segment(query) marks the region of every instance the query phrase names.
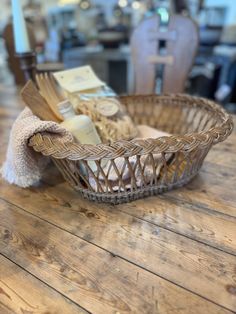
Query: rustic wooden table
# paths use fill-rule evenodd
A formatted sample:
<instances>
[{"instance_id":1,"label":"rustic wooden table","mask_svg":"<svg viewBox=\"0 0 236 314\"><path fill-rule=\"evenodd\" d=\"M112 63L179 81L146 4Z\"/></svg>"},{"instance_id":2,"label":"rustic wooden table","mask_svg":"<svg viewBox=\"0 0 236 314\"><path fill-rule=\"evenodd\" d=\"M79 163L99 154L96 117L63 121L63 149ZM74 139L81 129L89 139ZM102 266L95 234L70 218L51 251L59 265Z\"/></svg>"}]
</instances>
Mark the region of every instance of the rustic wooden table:
<instances>
[{"instance_id":1,"label":"rustic wooden table","mask_svg":"<svg viewBox=\"0 0 236 314\"><path fill-rule=\"evenodd\" d=\"M91 203L80 198L62 179L55 169L50 168L42 183L36 188L22 189L0 181L0 313L42 313L47 314L98 313L104 314L115 313L170 313L201 314L232 313L236 310L236 135L235 132L227 141L216 146L208 156L199 175L187 186L158 197L153 197L116 207ZM10 87L0 89L0 132L1 136L0 161L4 160L10 127L22 107L14 92Z\"/></svg>"}]
</instances>

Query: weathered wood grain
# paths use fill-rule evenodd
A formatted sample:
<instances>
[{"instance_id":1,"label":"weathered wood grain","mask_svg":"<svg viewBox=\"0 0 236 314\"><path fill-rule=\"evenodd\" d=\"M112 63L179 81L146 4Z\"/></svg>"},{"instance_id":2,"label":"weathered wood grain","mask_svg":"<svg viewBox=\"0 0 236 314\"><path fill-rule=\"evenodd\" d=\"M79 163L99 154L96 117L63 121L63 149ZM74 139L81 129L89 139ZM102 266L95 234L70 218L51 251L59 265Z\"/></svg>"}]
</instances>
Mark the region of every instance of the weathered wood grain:
<instances>
[{"instance_id":1,"label":"weathered wood grain","mask_svg":"<svg viewBox=\"0 0 236 314\"><path fill-rule=\"evenodd\" d=\"M141 200L127 204L123 204L115 207L114 211L121 211L127 214L180 234L204 243L234 255L236 255L236 218L232 217L213 211L200 208L195 204L191 204L162 195L160 196ZM14 204L31 210L32 207L37 209L37 204L42 204L47 202L47 207L58 206L61 208L65 204L70 207L69 212L73 206L75 207L79 205L78 211L82 208L90 209L92 204L81 199L79 195L66 184L60 183L58 177L58 183L54 186L49 186L45 185L39 189L21 190L14 186L9 189L9 185L0 180L0 197ZM105 211L109 210L110 206L100 204L96 206ZM34 198L34 202L29 205L28 200L33 192ZM35 209L32 211L36 213Z\"/></svg>"},{"instance_id":2,"label":"weathered wood grain","mask_svg":"<svg viewBox=\"0 0 236 314\"><path fill-rule=\"evenodd\" d=\"M198 42L197 29L195 24L189 19L183 16L177 15L171 15L167 28L165 32L161 32L159 26L160 22L160 18L157 14L149 18L144 19L134 31L130 41L132 60L134 68L135 88L135 94L148 94L155 93L156 64L165 65L163 69L163 84L162 93L179 93L184 91L186 80L194 59L197 50ZM160 39L164 39L166 46L166 55L162 57L159 53L160 47ZM140 43L142 43L142 49L140 49ZM189 45L190 39L191 41L191 45Z\"/></svg>"},{"instance_id":3,"label":"weathered wood grain","mask_svg":"<svg viewBox=\"0 0 236 314\"><path fill-rule=\"evenodd\" d=\"M119 210L128 214L170 230L214 247L234 255L236 255L236 218L233 218L210 211L199 208L194 204L189 204L184 201L168 198L164 196L160 196L157 198L152 198L145 200L140 200L134 203L129 204L129 206L123 205L119 205Z\"/></svg>"},{"instance_id":4,"label":"weathered wood grain","mask_svg":"<svg viewBox=\"0 0 236 314\"><path fill-rule=\"evenodd\" d=\"M211 149L206 159L208 161L217 165L224 167L236 168L236 153L235 155L236 147L236 136L235 134L231 134L231 135L226 141L214 146L212 150Z\"/></svg>"},{"instance_id":5,"label":"weathered wood grain","mask_svg":"<svg viewBox=\"0 0 236 314\"><path fill-rule=\"evenodd\" d=\"M0 197L23 208L19 209L0 200L0 251L4 249L4 254L39 278L93 313L122 313L126 312L149 313L228 313L228 311L132 264L135 263L214 302L234 311L236 307L236 262L235 258L236 238L235 222L236 212L236 197L234 190L236 179L236 130L225 142L215 146L210 152L199 175L187 186L163 195L115 207L93 204L83 200L62 181L60 176L53 174L57 171L50 170L44 184L36 188L23 190L0 182ZM14 91L2 89L0 97L0 125L0 164L4 159L10 128L19 111L24 107ZM29 281L31 286L35 287L31 303L35 304L36 292L47 287L49 292L45 292L44 301L51 298L52 289L45 286L36 287L37 279L28 274L22 286L17 281L20 275L13 273L12 282L17 282L15 292L21 295L22 287ZM61 230L42 221L46 220L65 230ZM121 259L103 251L105 249L122 257ZM42 218L34 218L24 210Z\"/></svg>"},{"instance_id":6,"label":"weathered wood grain","mask_svg":"<svg viewBox=\"0 0 236 314\"><path fill-rule=\"evenodd\" d=\"M0 255L0 267L1 271L0 276L0 313L3 314L7 313L24 314L29 313L46 314L44 313L82 314L88 313L77 305L71 302L63 296L38 280L7 259Z\"/></svg>"},{"instance_id":7,"label":"weathered wood grain","mask_svg":"<svg viewBox=\"0 0 236 314\"><path fill-rule=\"evenodd\" d=\"M63 294L93 313L174 313L178 314L185 313L191 314L204 313L229 313L228 311L156 276L111 254L35 217L3 201L0 201L0 249L3 254ZM189 259L195 260L189 254ZM224 298L221 294L219 298ZM232 289L229 285L228 290ZM149 259L150 255L145 257Z\"/></svg>"},{"instance_id":8,"label":"weathered wood grain","mask_svg":"<svg viewBox=\"0 0 236 314\"><path fill-rule=\"evenodd\" d=\"M219 294L221 295L220 304L231 310L236 306L236 297L227 290L228 285L236 288L234 279L236 274L235 269L236 257L225 253L154 225L121 212L117 211L117 207L96 204L80 199L76 193L63 183L54 187L39 187L28 190L15 188L9 189L14 192L9 196L7 188L2 185L0 195L35 215L56 225L84 239L105 249L177 284L214 302L219 303ZM229 223L231 230L229 241L233 239L233 226Z\"/></svg>"},{"instance_id":9,"label":"weathered wood grain","mask_svg":"<svg viewBox=\"0 0 236 314\"><path fill-rule=\"evenodd\" d=\"M190 183L183 187L169 192L165 194L165 198L173 197L179 200L185 201L191 204L193 203L201 207L226 214L233 217L236 217L236 195L235 191L236 177L236 169L225 166L224 167L207 161L206 160L200 172Z\"/></svg>"}]
</instances>

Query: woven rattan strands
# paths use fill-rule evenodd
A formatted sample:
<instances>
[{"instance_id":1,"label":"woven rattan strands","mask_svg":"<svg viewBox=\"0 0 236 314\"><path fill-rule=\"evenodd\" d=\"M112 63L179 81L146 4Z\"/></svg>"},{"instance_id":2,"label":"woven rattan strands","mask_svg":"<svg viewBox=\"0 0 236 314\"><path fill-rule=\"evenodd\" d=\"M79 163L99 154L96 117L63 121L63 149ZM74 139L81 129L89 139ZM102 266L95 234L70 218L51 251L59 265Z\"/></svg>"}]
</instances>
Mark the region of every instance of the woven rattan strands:
<instances>
[{"instance_id":1,"label":"woven rattan strands","mask_svg":"<svg viewBox=\"0 0 236 314\"><path fill-rule=\"evenodd\" d=\"M130 201L147 196L157 194L173 188L184 185L196 175L212 145L225 140L231 134L233 127L232 119L220 106L209 100L180 94L175 95L168 95L126 96L121 99L135 123L148 125L172 134L172 136L146 140L135 139L131 141L118 141L108 145L100 144L95 146L91 145L82 145L75 143L62 144L47 135L38 134L32 137L29 144L34 150L52 158L58 168L69 183L85 197L91 200L116 204ZM117 176L117 183L116 190L108 178L109 173L105 173L101 165L101 159L110 160L111 167ZM91 185L88 179L81 170L81 163L96 183L96 191ZM97 164L98 171L94 174L88 165L87 160L94 160ZM124 160L124 169L118 169L114 160L121 156ZM128 185L123 176L125 167L129 168L130 179ZM152 171L151 176L145 177L145 168L148 164ZM136 155L135 164L131 163L130 158ZM154 157L159 154L158 163Z\"/></svg>"}]
</instances>

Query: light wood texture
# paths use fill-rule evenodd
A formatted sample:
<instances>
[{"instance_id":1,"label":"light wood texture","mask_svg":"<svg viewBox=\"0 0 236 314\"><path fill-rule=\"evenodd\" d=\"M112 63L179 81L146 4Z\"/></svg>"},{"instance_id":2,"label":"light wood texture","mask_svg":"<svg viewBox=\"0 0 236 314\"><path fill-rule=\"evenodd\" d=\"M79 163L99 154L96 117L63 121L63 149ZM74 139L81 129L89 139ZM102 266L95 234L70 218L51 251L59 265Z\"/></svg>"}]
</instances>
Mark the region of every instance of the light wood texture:
<instances>
[{"instance_id":1,"label":"light wood texture","mask_svg":"<svg viewBox=\"0 0 236 314\"><path fill-rule=\"evenodd\" d=\"M0 201L0 212L1 230L0 235L2 252L31 273L54 288L93 313L159 313L201 313L205 311L215 313L228 313L219 307L196 296L142 269L121 259L115 255L105 251L29 214L5 202ZM186 298L189 303L186 305Z\"/></svg>"},{"instance_id":2,"label":"light wood texture","mask_svg":"<svg viewBox=\"0 0 236 314\"><path fill-rule=\"evenodd\" d=\"M78 305L74 304L53 289L50 288L46 285L4 257L0 255L1 274L0 275L0 314L9 313L32 313L43 314L47 313L80 314L88 313L85 310L81 309Z\"/></svg>"},{"instance_id":3,"label":"light wood texture","mask_svg":"<svg viewBox=\"0 0 236 314\"><path fill-rule=\"evenodd\" d=\"M0 251L5 257L4 269L1 274L12 272L12 277L4 283L12 288L15 281L14 291L34 305L38 303L39 309L44 309L46 305L54 313L52 309L68 300L67 309L82 311L81 307L91 313L136 313L173 314L233 313L236 308L236 207L234 187L236 165L234 161L236 149L236 133L225 142L216 146L208 156L201 172L188 186L163 195L113 207L108 205L91 203L83 199L65 183L56 169L51 164L38 188L22 189L0 180ZM0 163L4 160L9 131L15 117L22 107L15 97L3 93L0 97L1 102L5 104L5 96L10 105L8 110L6 106L0 106L0 128L2 143L0 150ZM9 300L0 293L1 306L5 309L9 304ZM12 312L18 313L17 301L13 303ZM25 285L31 287L28 292L22 290ZM0 282L0 287L9 292Z\"/></svg>"},{"instance_id":4,"label":"light wood texture","mask_svg":"<svg viewBox=\"0 0 236 314\"><path fill-rule=\"evenodd\" d=\"M24 87L21 92L21 94L22 98L25 103L31 110L34 114L35 115L41 119L47 121L52 121L59 122L63 119L59 119L54 110L53 111L48 103L41 95L34 84L31 80L29 80Z\"/></svg>"},{"instance_id":5,"label":"light wood texture","mask_svg":"<svg viewBox=\"0 0 236 314\"><path fill-rule=\"evenodd\" d=\"M174 93L183 92L185 88L185 83L196 53L198 44L198 33L197 28L193 21L186 17L175 15L170 17L169 25L166 31L162 31L159 29L160 19L158 15L144 20L135 30L132 36L131 40L132 56L135 74L135 92L138 94L151 94L155 92L156 65L159 64L164 64L162 90L165 93ZM165 55L160 55L160 40L165 41L166 42L165 51Z\"/></svg>"},{"instance_id":6,"label":"light wood texture","mask_svg":"<svg viewBox=\"0 0 236 314\"><path fill-rule=\"evenodd\" d=\"M173 56L150 56L148 59L149 62L154 64L159 63L171 65L175 62L174 61Z\"/></svg>"},{"instance_id":7,"label":"light wood texture","mask_svg":"<svg viewBox=\"0 0 236 314\"><path fill-rule=\"evenodd\" d=\"M63 118L59 112L58 109L57 105L65 99L59 92L57 92L58 87L56 85L55 78L54 80L53 76L47 73L43 73L45 74L37 74L36 77L37 84L39 88L39 90L41 94L45 99L53 112L55 114L59 121L63 121Z\"/></svg>"},{"instance_id":8,"label":"light wood texture","mask_svg":"<svg viewBox=\"0 0 236 314\"><path fill-rule=\"evenodd\" d=\"M24 202L21 195L21 203L17 202L14 197L14 204L22 206L25 210L66 230L107 250L163 277L185 288L202 296L207 295L207 298L217 303L219 294L221 294L221 301L224 306L233 309L236 304L234 300L227 290L222 290L222 286L226 287L234 284L234 269L236 257L227 254L212 248L210 249L199 243L187 238L126 214L112 210L106 206L99 206L80 200L78 205L78 195L69 188L67 190L64 184L53 189L48 188L45 196L44 189L33 189L34 195L34 203L29 204L29 194L24 193ZM221 220L221 224L225 224L225 229L230 229L225 235L225 242L234 240L236 227L236 221L231 224L225 220ZM51 207L49 202L45 210L42 205L49 199L54 199L54 205ZM155 206L149 204L148 208L155 208ZM227 273L227 276L221 276L222 272ZM190 233L185 229L186 236ZM1 185L1 189L4 195L4 189ZM10 199L9 195L3 199ZM149 209L144 208L144 213ZM232 249L236 256L236 250ZM57 209L55 212L55 205L56 204ZM198 220L197 214L195 219Z\"/></svg>"},{"instance_id":9,"label":"light wood texture","mask_svg":"<svg viewBox=\"0 0 236 314\"><path fill-rule=\"evenodd\" d=\"M177 199L185 201L191 203L197 200L197 203L199 207L211 209L211 210L226 214L230 216L236 217L236 195L234 192L234 187L236 180L236 174L235 167L221 166L214 164L210 162L205 162L200 175L187 186L179 190L172 191L169 195L173 196ZM220 154L227 154L223 149ZM231 139L235 141L236 137L231 137ZM232 149L236 150L235 149L235 144ZM214 153L217 154L217 151Z\"/></svg>"}]
</instances>

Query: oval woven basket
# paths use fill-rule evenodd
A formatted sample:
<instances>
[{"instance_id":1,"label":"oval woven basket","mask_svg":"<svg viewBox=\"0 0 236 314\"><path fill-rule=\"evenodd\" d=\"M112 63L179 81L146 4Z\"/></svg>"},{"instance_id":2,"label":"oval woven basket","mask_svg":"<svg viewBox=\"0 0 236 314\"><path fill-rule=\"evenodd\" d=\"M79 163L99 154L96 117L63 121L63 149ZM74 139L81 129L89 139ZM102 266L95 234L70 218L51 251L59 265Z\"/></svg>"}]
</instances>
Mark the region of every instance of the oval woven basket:
<instances>
[{"instance_id":1,"label":"oval woven basket","mask_svg":"<svg viewBox=\"0 0 236 314\"><path fill-rule=\"evenodd\" d=\"M117 204L130 201L164 192L173 188L182 186L191 180L198 172L204 160L212 145L225 140L233 130L233 119L218 105L206 99L177 94L178 95L165 95L129 96L121 97L121 101L125 106L136 124L144 124L172 134L172 136L144 140L136 139L129 141L118 141L109 145L101 144L95 146L70 143L62 144L49 135L37 134L30 139L29 145L33 147L35 151L39 152L46 156L50 156L66 180L87 199L95 201ZM96 163L97 171L93 172L91 168L91 161ZM104 172L104 163L109 164ZM114 180L109 180L112 174Z\"/></svg>"}]
</instances>

